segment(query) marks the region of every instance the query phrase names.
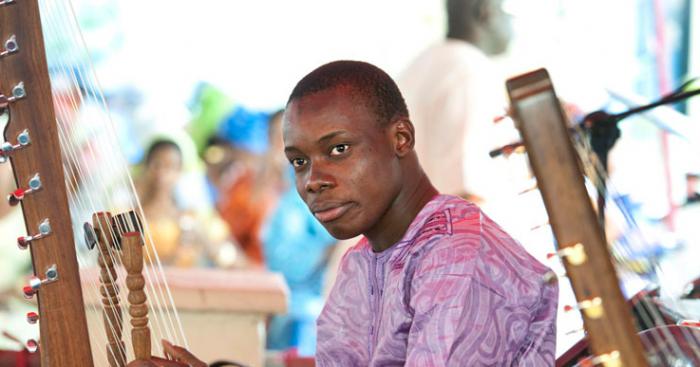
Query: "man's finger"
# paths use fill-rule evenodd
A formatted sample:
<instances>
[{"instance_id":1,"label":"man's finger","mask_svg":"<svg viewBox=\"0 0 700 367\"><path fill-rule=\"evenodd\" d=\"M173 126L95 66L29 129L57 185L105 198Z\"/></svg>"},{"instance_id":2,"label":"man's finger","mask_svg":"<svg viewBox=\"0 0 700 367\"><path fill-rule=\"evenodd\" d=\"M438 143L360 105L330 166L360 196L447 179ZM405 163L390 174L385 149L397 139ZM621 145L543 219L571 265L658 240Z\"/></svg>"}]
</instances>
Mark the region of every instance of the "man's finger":
<instances>
[{"instance_id":1,"label":"man's finger","mask_svg":"<svg viewBox=\"0 0 700 367\"><path fill-rule=\"evenodd\" d=\"M129 363L126 367L185 367L189 365L183 363L172 361L157 357L153 356L148 360L136 360Z\"/></svg>"},{"instance_id":2,"label":"man's finger","mask_svg":"<svg viewBox=\"0 0 700 367\"><path fill-rule=\"evenodd\" d=\"M189 365L187 364L157 357L152 357L152 362L154 362L156 366L161 367L184 367Z\"/></svg>"},{"instance_id":3,"label":"man's finger","mask_svg":"<svg viewBox=\"0 0 700 367\"><path fill-rule=\"evenodd\" d=\"M180 362L184 362L192 366L206 366L206 364L201 361L186 349L172 344L166 340L162 340L163 347L164 349L164 353L171 356L173 360Z\"/></svg>"},{"instance_id":4,"label":"man's finger","mask_svg":"<svg viewBox=\"0 0 700 367\"><path fill-rule=\"evenodd\" d=\"M175 358L173 351L173 347L174 347L171 343L164 339L162 341L163 351L164 349L164 354L167 359L172 360Z\"/></svg>"}]
</instances>

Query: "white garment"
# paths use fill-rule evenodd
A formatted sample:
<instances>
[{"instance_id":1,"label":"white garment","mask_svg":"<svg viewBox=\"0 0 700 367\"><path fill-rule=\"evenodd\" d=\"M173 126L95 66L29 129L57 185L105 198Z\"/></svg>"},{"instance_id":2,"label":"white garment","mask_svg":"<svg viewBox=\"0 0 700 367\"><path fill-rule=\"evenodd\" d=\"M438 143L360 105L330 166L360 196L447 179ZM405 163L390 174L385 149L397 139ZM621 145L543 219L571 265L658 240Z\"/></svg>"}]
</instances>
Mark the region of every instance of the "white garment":
<instances>
[{"instance_id":1,"label":"white garment","mask_svg":"<svg viewBox=\"0 0 700 367\"><path fill-rule=\"evenodd\" d=\"M498 194L507 178L503 170L503 162L489 158L489 151L512 141L513 133L505 134L493 123L494 117L504 114L506 105L504 82L496 77L491 62L482 51L467 42L455 40L446 40L427 49L398 77L398 83L407 103L410 117L416 129L416 150L422 166L439 192L450 194L470 194L486 199Z\"/></svg>"}]
</instances>

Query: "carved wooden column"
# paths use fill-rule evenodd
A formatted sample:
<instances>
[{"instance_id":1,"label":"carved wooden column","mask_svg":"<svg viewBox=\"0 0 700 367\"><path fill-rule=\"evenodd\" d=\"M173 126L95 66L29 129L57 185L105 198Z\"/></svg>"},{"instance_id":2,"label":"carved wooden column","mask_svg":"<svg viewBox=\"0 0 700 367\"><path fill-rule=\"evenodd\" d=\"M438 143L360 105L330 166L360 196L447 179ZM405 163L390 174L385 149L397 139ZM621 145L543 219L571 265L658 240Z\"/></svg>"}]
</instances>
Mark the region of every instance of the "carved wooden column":
<instances>
[{"instance_id":1,"label":"carved wooden column","mask_svg":"<svg viewBox=\"0 0 700 367\"><path fill-rule=\"evenodd\" d=\"M147 298L144 291L145 281L142 274L143 266L143 241L140 233L136 232L128 232L122 234L122 260L127 273L126 283L129 290L128 298L129 304L129 313L131 317L132 331L132 342L136 360L149 360L151 356L151 343L150 330L148 326L148 307L146 303Z\"/></svg>"},{"instance_id":2,"label":"carved wooden column","mask_svg":"<svg viewBox=\"0 0 700 367\"><path fill-rule=\"evenodd\" d=\"M117 249L111 222L111 214L104 212L93 214L92 220L94 230L96 237L96 244L99 251L98 262L100 269L100 292L102 299L104 325L108 342L107 347L107 355L110 367L124 367L126 363L125 345L122 339L123 327L123 316L119 300L119 291L117 283L116 285L117 275L114 266L114 260L116 257Z\"/></svg>"}]
</instances>

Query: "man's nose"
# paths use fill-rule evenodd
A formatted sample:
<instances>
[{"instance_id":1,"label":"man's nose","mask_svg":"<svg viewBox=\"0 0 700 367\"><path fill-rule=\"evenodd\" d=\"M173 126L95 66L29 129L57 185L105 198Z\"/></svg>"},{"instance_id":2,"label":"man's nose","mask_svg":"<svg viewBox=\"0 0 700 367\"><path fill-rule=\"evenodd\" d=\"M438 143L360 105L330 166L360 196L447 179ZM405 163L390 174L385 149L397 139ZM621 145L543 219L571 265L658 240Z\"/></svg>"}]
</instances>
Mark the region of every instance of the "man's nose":
<instances>
[{"instance_id":1,"label":"man's nose","mask_svg":"<svg viewBox=\"0 0 700 367\"><path fill-rule=\"evenodd\" d=\"M305 190L309 193L319 193L335 186L335 179L325 170L319 165L312 165L307 181L305 185Z\"/></svg>"}]
</instances>

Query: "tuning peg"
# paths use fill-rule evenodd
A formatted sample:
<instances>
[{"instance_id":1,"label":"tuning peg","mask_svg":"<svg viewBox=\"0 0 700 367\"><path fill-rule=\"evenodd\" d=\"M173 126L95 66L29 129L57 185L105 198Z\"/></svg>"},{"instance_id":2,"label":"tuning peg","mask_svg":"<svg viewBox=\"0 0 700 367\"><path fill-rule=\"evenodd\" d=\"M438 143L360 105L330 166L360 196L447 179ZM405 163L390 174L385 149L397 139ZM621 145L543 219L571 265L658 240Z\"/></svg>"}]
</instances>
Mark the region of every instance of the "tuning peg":
<instances>
[{"instance_id":1,"label":"tuning peg","mask_svg":"<svg viewBox=\"0 0 700 367\"><path fill-rule=\"evenodd\" d=\"M26 343L26 347L27 351L31 353L35 353L38 349L39 348L39 344L36 340L32 339L29 339Z\"/></svg>"},{"instance_id":2,"label":"tuning peg","mask_svg":"<svg viewBox=\"0 0 700 367\"><path fill-rule=\"evenodd\" d=\"M24 82L20 82L12 88L12 97L9 97L10 102L26 97L26 91L24 87Z\"/></svg>"},{"instance_id":3,"label":"tuning peg","mask_svg":"<svg viewBox=\"0 0 700 367\"><path fill-rule=\"evenodd\" d=\"M566 259L570 264L575 265L580 265L587 260L587 256L584 248L581 243L576 243L576 244L569 246L564 247L555 253L551 253L547 254L547 259L550 259L554 257L558 257Z\"/></svg>"},{"instance_id":4,"label":"tuning peg","mask_svg":"<svg viewBox=\"0 0 700 367\"><path fill-rule=\"evenodd\" d=\"M18 247L23 250L27 249L28 245L33 241L45 237L51 233L51 228L50 223L48 219L44 219L38 226L39 231L40 232L34 235L22 236L18 237Z\"/></svg>"},{"instance_id":5,"label":"tuning peg","mask_svg":"<svg viewBox=\"0 0 700 367\"><path fill-rule=\"evenodd\" d=\"M594 297L594 298L586 300L579 302L576 306L566 305L563 307L564 312L570 312L574 310L578 310L584 313L588 318L592 319L596 319L602 317L603 313L602 303L602 299L599 297Z\"/></svg>"},{"instance_id":6,"label":"tuning peg","mask_svg":"<svg viewBox=\"0 0 700 367\"><path fill-rule=\"evenodd\" d=\"M5 41L4 50L0 51L0 57L13 53L18 51L19 48L16 40L16 36L13 34Z\"/></svg>"},{"instance_id":7,"label":"tuning peg","mask_svg":"<svg viewBox=\"0 0 700 367\"><path fill-rule=\"evenodd\" d=\"M19 188L8 195L8 201L11 206L15 206L24 199L25 195L32 193L40 189L42 185L41 180L38 173L29 180L27 188Z\"/></svg>"},{"instance_id":8,"label":"tuning peg","mask_svg":"<svg viewBox=\"0 0 700 367\"><path fill-rule=\"evenodd\" d=\"M27 322L30 324L37 324L35 323L39 320L39 316L38 313L34 312L28 312L26 316Z\"/></svg>"},{"instance_id":9,"label":"tuning peg","mask_svg":"<svg viewBox=\"0 0 700 367\"><path fill-rule=\"evenodd\" d=\"M46 277L45 279L40 279L39 277L33 276L29 278L29 284L23 288L25 298L30 299L38 292L41 286L55 281L58 279L58 274L57 269L55 264L47 269L45 273Z\"/></svg>"},{"instance_id":10,"label":"tuning peg","mask_svg":"<svg viewBox=\"0 0 700 367\"><path fill-rule=\"evenodd\" d=\"M27 129L24 129L17 137L17 144L13 144L9 142L2 143L0 151L0 163L6 162L10 154L11 154L16 150L25 147L31 143L30 135ZM0 95L0 111L3 108L2 99L4 96Z\"/></svg>"},{"instance_id":11,"label":"tuning peg","mask_svg":"<svg viewBox=\"0 0 700 367\"><path fill-rule=\"evenodd\" d=\"M31 299L38 291L41 285L41 281L40 279L35 277L31 277L29 280L29 285L23 287L23 291L25 299Z\"/></svg>"},{"instance_id":12,"label":"tuning peg","mask_svg":"<svg viewBox=\"0 0 700 367\"><path fill-rule=\"evenodd\" d=\"M24 87L24 82L20 82L13 87L12 91L10 96L6 96L0 93L0 109L4 109L10 104L8 103L14 102L19 99L26 97L26 91Z\"/></svg>"},{"instance_id":13,"label":"tuning peg","mask_svg":"<svg viewBox=\"0 0 700 367\"><path fill-rule=\"evenodd\" d=\"M4 97L6 101L6 102L11 103L9 102L14 102L19 99L26 97L26 90L23 82L19 82L19 83L15 85L12 89L11 96L7 97Z\"/></svg>"},{"instance_id":14,"label":"tuning peg","mask_svg":"<svg viewBox=\"0 0 700 367\"><path fill-rule=\"evenodd\" d=\"M514 143L508 144L493 150L488 153L491 158L495 158L501 155L508 156L514 153L521 153L525 152L525 147L523 142L518 142Z\"/></svg>"},{"instance_id":15,"label":"tuning peg","mask_svg":"<svg viewBox=\"0 0 700 367\"><path fill-rule=\"evenodd\" d=\"M511 110L508 108L504 108L504 113L493 118L493 123L499 123L506 119L512 118L511 117Z\"/></svg>"}]
</instances>

